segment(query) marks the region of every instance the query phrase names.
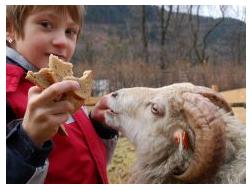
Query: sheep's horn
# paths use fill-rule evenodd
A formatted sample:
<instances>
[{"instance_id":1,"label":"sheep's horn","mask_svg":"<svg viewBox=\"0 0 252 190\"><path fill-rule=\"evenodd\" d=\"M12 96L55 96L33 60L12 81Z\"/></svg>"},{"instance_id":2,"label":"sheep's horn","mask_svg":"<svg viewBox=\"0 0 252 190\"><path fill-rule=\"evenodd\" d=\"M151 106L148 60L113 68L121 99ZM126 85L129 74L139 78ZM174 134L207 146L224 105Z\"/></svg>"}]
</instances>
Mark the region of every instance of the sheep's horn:
<instances>
[{"instance_id":1,"label":"sheep's horn","mask_svg":"<svg viewBox=\"0 0 252 190\"><path fill-rule=\"evenodd\" d=\"M200 86L195 86L195 87L193 91L193 92L201 94L202 96L206 97L213 103L217 106L223 109L227 112L232 114L232 115L234 114L231 107L227 102L221 95L221 94L216 92L212 89L206 87Z\"/></svg>"},{"instance_id":2,"label":"sheep's horn","mask_svg":"<svg viewBox=\"0 0 252 190\"><path fill-rule=\"evenodd\" d=\"M195 142L194 153L191 160L189 165L185 172L180 175L177 175L174 177L188 183L192 183L212 177L216 172L224 158L225 146L225 123L219 114L218 110L219 108L213 104L206 98L199 94L196 94L187 92L182 94L183 100L184 98L183 109L186 117L195 135Z\"/></svg>"}]
</instances>

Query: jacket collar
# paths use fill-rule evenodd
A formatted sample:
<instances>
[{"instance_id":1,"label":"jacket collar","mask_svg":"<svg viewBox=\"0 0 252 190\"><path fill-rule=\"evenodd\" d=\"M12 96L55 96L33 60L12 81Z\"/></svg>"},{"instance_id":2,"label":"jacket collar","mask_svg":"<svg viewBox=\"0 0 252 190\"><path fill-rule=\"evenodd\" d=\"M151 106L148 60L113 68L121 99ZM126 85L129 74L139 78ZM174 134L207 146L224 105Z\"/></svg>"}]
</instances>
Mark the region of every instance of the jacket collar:
<instances>
[{"instance_id":1,"label":"jacket collar","mask_svg":"<svg viewBox=\"0 0 252 190\"><path fill-rule=\"evenodd\" d=\"M7 46L6 47L6 57L10 59L18 65L22 67L23 68L28 71L32 71L34 72L38 71L38 69L30 63L20 54L14 49Z\"/></svg>"}]
</instances>

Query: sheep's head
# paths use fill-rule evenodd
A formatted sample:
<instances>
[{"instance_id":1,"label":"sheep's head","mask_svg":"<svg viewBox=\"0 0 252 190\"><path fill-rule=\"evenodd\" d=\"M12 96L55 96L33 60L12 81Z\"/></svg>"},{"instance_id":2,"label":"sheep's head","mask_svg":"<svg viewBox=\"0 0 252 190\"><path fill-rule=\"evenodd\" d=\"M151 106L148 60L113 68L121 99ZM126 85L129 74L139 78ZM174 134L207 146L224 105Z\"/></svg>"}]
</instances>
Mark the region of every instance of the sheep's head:
<instances>
[{"instance_id":1,"label":"sheep's head","mask_svg":"<svg viewBox=\"0 0 252 190\"><path fill-rule=\"evenodd\" d=\"M110 127L120 131L132 141L140 151L147 151L156 143L167 143L168 147L174 147L178 149L191 149L193 153L186 170L179 174L175 174L174 178L187 182L193 182L208 173L208 176L216 172L224 157L225 147L225 136L224 132L225 124L222 119L220 109L226 112L233 112L223 98L212 90L208 88L196 86L188 83L181 83L159 88L150 88L138 87L118 90L104 97L98 104L102 111L94 112L94 117L103 122Z\"/></svg>"}]
</instances>

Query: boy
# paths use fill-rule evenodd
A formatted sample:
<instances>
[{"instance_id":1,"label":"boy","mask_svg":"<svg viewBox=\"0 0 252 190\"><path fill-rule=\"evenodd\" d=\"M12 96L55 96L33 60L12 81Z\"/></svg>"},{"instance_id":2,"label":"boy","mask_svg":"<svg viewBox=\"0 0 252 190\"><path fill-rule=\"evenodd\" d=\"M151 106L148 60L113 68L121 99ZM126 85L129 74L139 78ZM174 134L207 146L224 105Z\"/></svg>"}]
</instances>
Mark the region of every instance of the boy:
<instances>
[{"instance_id":1,"label":"boy","mask_svg":"<svg viewBox=\"0 0 252 190\"><path fill-rule=\"evenodd\" d=\"M96 122L89 119L83 106L69 118L67 113L73 111L73 106L71 102L67 101L53 101L60 95L68 91L79 89L79 83L72 81L66 81L53 84L48 88L42 91L39 87L34 86L24 78L28 70L36 71L43 67L47 67L49 54L54 54L66 61L70 60L74 52L82 24L82 19L84 12L83 6L20 6L7 6L7 30L6 34L7 46L6 66L7 134L7 183L108 183L106 168L107 157L111 154L113 146L107 146L101 138L106 139L114 146L116 140L117 132L105 128ZM69 135L68 137L61 136L57 133L59 126L63 123Z\"/></svg>"}]
</instances>

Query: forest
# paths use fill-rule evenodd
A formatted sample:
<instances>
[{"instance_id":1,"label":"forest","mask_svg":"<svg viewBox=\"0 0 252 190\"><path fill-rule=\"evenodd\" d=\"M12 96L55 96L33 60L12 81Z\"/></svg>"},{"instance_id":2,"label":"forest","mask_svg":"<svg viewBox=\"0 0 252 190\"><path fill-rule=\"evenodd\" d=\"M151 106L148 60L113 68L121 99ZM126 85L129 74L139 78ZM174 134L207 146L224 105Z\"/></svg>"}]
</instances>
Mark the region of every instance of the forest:
<instances>
[{"instance_id":1,"label":"forest","mask_svg":"<svg viewBox=\"0 0 252 190\"><path fill-rule=\"evenodd\" d=\"M195 5L166 5L158 6L142 5L132 6L120 5L92 6L85 6L86 10L84 17L83 29L79 39L76 52L72 61L75 65L74 67L76 75L82 75L83 70L92 69L94 73L95 79L93 90L93 96L98 96L120 88L139 86L158 87L180 82L189 82L210 87L213 85L218 85L220 90L226 90L238 88L244 88L246 85L246 24L245 20L246 10L243 10L244 20L240 20L228 17L227 14L232 8L232 6L218 6L217 8L221 15L217 18L202 16L199 14L201 9L207 6Z\"/></svg>"}]
</instances>

